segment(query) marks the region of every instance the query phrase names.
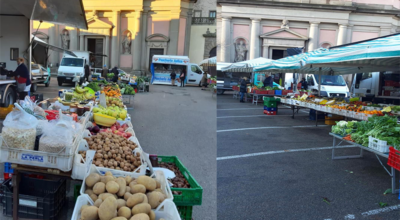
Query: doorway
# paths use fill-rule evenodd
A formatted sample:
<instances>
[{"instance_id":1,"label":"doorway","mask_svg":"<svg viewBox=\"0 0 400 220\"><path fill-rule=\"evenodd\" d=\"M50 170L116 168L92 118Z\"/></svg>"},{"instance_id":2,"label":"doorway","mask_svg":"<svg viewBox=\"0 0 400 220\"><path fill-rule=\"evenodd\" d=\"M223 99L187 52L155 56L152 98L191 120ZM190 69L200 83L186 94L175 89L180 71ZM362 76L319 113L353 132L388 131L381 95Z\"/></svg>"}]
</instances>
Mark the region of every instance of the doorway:
<instances>
[{"instance_id":1,"label":"doorway","mask_svg":"<svg viewBox=\"0 0 400 220\"><path fill-rule=\"evenodd\" d=\"M276 49L272 49L272 58L273 60L277 60L288 56L287 54L287 50Z\"/></svg>"},{"instance_id":2,"label":"doorway","mask_svg":"<svg viewBox=\"0 0 400 220\"><path fill-rule=\"evenodd\" d=\"M211 49L209 53L209 57L212 58L210 57L215 57L216 55L216 47L215 47Z\"/></svg>"},{"instance_id":3,"label":"doorway","mask_svg":"<svg viewBox=\"0 0 400 220\"><path fill-rule=\"evenodd\" d=\"M151 70L152 58L155 55L164 55L164 49L156 48L150 48L149 55L149 65L148 70L151 71Z\"/></svg>"},{"instance_id":4,"label":"doorway","mask_svg":"<svg viewBox=\"0 0 400 220\"><path fill-rule=\"evenodd\" d=\"M103 54L103 49L104 42L102 38L88 38L88 47L87 45L88 50L94 54ZM103 66L103 56L91 56L90 61L92 68L102 68Z\"/></svg>"}]
</instances>

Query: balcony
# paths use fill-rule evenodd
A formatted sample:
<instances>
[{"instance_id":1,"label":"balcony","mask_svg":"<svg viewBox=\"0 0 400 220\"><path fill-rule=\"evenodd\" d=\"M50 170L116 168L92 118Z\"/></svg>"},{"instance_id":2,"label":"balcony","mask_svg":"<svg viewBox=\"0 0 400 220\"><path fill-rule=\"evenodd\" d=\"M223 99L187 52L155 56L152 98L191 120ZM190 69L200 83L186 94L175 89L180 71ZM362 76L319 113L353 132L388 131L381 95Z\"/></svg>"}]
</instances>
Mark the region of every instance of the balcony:
<instances>
[{"instance_id":1,"label":"balcony","mask_svg":"<svg viewBox=\"0 0 400 220\"><path fill-rule=\"evenodd\" d=\"M193 17L192 20L192 25L215 25L215 22L216 18L212 17Z\"/></svg>"}]
</instances>

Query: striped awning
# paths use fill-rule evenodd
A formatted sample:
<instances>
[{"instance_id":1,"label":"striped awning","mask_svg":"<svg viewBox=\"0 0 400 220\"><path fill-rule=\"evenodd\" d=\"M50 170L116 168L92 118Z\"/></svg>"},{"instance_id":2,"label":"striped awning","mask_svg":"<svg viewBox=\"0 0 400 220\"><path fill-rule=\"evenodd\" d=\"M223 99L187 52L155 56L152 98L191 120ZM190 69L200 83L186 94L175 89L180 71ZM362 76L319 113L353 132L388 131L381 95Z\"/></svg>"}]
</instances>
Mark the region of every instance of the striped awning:
<instances>
[{"instance_id":1,"label":"striped awning","mask_svg":"<svg viewBox=\"0 0 400 220\"><path fill-rule=\"evenodd\" d=\"M253 72L253 67L268 63L274 61L263 57L258 57L260 58L253 59L231 64L231 65L224 67L221 70L224 72Z\"/></svg>"},{"instance_id":2,"label":"striped awning","mask_svg":"<svg viewBox=\"0 0 400 220\"><path fill-rule=\"evenodd\" d=\"M322 48L306 53L300 54L295 56L289 57L274 61L271 63L255 67L254 70L260 72L266 71L270 72L317 73L331 75L340 75L367 72L392 71L396 71L400 70L400 34L395 34L387 36L335 47L328 49Z\"/></svg>"},{"instance_id":3,"label":"striped awning","mask_svg":"<svg viewBox=\"0 0 400 220\"><path fill-rule=\"evenodd\" d=\"M217 65L217 69L216 67L217 71L222 71L222 69L226 67L231 65L233 63L228 63L218 62Z\"/></svg>"},{"instance_id":4,"label":"striped awning","mask_svg":"<svg viewBox=\"0 0 400 220\"><path fill-rule=\"evenodd\" d=\"M213 57L206 59L200 62L199 65L204 67L209 66L216 66L216 57Z\"/></svg>"}]
</instances>

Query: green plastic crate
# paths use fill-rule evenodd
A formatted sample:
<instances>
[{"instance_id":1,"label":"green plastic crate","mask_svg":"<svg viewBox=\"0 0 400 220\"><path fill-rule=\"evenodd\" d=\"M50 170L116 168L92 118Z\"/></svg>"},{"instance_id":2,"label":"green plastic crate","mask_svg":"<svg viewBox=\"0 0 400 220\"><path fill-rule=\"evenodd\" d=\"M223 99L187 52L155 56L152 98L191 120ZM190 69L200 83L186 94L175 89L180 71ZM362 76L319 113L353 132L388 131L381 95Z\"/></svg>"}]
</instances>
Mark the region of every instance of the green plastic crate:
<instances>
[{"instance_id":1,"label":"green plastic crate","mask_svg":"<svg viewBox=\"0 0 400 220\"><path fill-rule=\"evenodd\" d=\"M271 108L276 108L277 106L277 102L265 101L264 102L264 106Z\"/></svg>"},{"instance_id":2,"label":"green plastic crate","mask_svg":"<svg viewBox=\"0 0 400 220\"><path fill-rule=\"evenodd\" d=\"M192 220L192 218L193 206L177 206L178 211L182 220Z\"/></svg>"},{"instance_id":3,"label":"green plastic crate","mask_svg":"<svg viewBox=\"0 0 400 220\"><path fill-rule=\"evenodd\" d=\"M203 190L202 188L193 177L187 169L178 158L179 157L173 156L158 156L158 162L172 163L176 165L186 179L190 185L191 188L175 188L171 187L171 191L176 191L181 192L181 195L173 195L174 197L174 203L178 206L186 206L201 205L202 203L202 196Z\"/></svg>"},{"instance_id":4,"label":"green plastic crate","mask_svg":"<svg viewBox=\"0 0 400 220\"><path fill-rule=\"evenodd\" d=\"M80 194L81 185L74 185L74 202L76 202L77 198Z\"/></svg>"}]
</instances>

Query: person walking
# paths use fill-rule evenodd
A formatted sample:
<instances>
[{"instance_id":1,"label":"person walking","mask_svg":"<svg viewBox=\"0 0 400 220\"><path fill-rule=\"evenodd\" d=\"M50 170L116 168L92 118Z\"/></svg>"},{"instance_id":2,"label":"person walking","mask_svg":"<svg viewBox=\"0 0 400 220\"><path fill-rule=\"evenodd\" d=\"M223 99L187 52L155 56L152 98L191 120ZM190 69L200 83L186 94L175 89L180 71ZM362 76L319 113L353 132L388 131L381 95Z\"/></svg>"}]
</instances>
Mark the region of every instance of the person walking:
<instances>
[{"instance_id":1,"label":"person walking","mask_svg":"<svg viewBox=\"0 0 400 220\"><path fill-rule=\"evenodd\" d=\"M107 78L107 74L109 73L109 70L105 64L104 66L101 73L101 77L103 78Z\"/></svg>"},{"instance_id":2,"label":"person walking","mask_svg":"<svg viewBox=\"0 0 400 220\"><path fill-rule=\"evenodd\" d=\"M175 86L175 84L176 74L174 70L173 69L170 75L171 81L171 85L174 86Z\"/></svg>"},{"instance_id":3,"label":"person walking","mask_svg":"<svg viewBox=\"0 0 400 220\"><path fill-rule=\"evenodd\" d=\"M186 76L186 71L184 68L181 72L180 76L181 86L182 87L184 87L184 83Z\"/></svg>"},{"instance_id":4,"label":"person walking","mask_svg":"<svg viewBox=\"0 0 400 220\"><path fill-rule=\"evenodd\" d=\"M86 81L88 82L89 81L90 71L89 65L86 64L84 68L85 74L84 76Z\"/></svg>"},{"instance_id":5,"label":"person walking","mask_svg":"<svg viewBox=\"0 0 400 220\"><path fill-rule=\"evenodd\" d=\"M205 89L207 85L207 77L208 73L206 71L205 73L204 71L203 76L201 80L202 89L200 90L205 90Z\"/></svg>"},{"instance_id":6,"label":"person walking","mask_svg":"<svg viewBox=\"0 0 400 220\"><path fill-rule=\"evenodd\" d=\"M19 99L22 100L24 100L25 96L28 95L29 90L30 92L31 82L30 75L27 66L23 63L25 62L24 58L18 58L17 60L18 66L15 71L9 71L9 76L14 76L16 79L17 83L17 87L19 95Z\"/></svg>"},{"instance_id":7,"label":"person walking","mask_svg":"<svg viewBox=\"0 0 400 220\"><path fill-rule=\"evenodd\" d=\"M117 82L118 82L119 73L118 68L116 65L112 70L112 73L114 73L114 75L112 79L112 81L116 83Z\"/></svg>"},{"instance_id":8,"label":"person walking","mask_svg":"<svg viewBox=\"0 0 400 220\"><path fill-rule=\"evenodd\" d=\"M242 103L246 102L243 100L244 96L247 92L247 77L245 77L241 80L240 89L240 102L244 102Z\"/></svg>"}]
</instances>

